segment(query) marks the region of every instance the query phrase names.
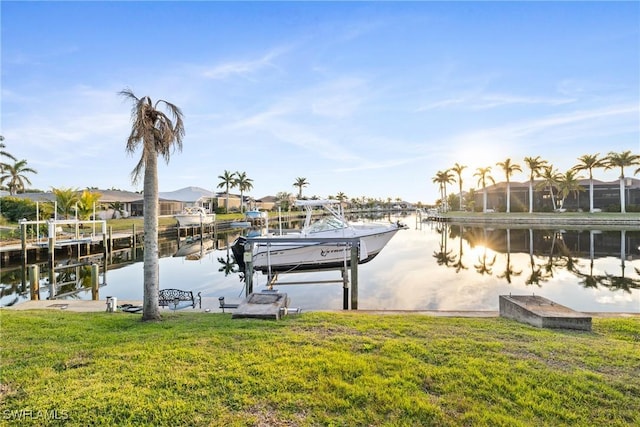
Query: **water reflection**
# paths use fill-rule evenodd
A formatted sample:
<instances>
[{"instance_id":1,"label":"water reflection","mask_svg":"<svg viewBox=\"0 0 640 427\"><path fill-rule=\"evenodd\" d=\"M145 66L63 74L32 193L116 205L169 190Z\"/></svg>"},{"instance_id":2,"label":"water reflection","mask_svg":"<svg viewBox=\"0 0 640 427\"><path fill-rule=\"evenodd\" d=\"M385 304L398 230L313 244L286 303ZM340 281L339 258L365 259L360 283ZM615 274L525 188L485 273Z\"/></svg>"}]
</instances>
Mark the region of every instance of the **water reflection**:
<instances>
[{"instance_id":1,"label":"water reflection","mask_svg":"<svg viewBox=\"0 0 640 427\"><path fill-rule=\"evenodd\" d=\"M497 310L499 294L539 294L580 311L609 311L640 312L640 231L630 230L549 229L484 227L442 223L419 223L412 217L404 217L403 222L416 226L399 232L373 261L359 266L359 309L424 310ZM230 304L244 298L244 283L229 247L240 232L231 233L223 233L202 242L193 242L195 253L173 256L186 249L185 243L174 240L162 241L160 247L160 288L175 287L199 292L215 301L223 295ZM124 248L110 254L109 266L101 296L116 295L120 299L142 299L142 248ZM310 285L282 286L280 290L289 294L293 306L308 310L342 308L343 292L341 285ZM24 272L20 266L2 269L0 294L3 307L29 299L28 290L23 287ZM339 278L339 271L306 273L300 278L286 278L281 280L331 280ZM256 274L253 289L260 289L266 285L266 276ZM87 273L82 270L69 276L69 281L86 281ZM92 294L88 291L70 297L90 299ZM294 228L295 224L284 224L284 228Z\"/></svg>"}]
</instances>

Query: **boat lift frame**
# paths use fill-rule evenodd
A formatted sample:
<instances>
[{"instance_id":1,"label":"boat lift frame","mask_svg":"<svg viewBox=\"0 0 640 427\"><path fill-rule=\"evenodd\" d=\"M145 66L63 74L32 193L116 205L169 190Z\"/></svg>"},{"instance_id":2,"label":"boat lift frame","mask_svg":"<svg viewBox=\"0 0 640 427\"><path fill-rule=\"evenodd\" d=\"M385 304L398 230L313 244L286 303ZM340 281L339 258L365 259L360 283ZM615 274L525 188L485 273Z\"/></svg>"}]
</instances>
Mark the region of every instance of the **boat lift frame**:
<instances>
[{"instance_id":1,"label":"boat lift frame","mask_svg":"<svg viewBox=\"0 0 640 427\"><path fill-rule=\"evenodd\" d=\"M343 310L349 310L349 302L352 310L358 310L358 265L359 259L360 237L334 237L330 238L310 237L303 239L308 242L319 243L328 243L350 247L350 260L351 286L350 286L345 264L345 268L339 268L323 269L320 266L319 270L341 270L343 273L343 280L302 281L290 282L280 282L279 285L309 284L326 283L343 283ZM281 236L273 237L257 236L255 237L248 237L245 245L244 258L245 265L246 297L253 292L253 249L255 244L265 245L269 246L272 243L300 243L301 239L299 238ZM268 278L269 286L273 286L278 276L274 276L269 267ZM351 289L350 302L349 299L349 287Z\"/></svg>"}]
</instances>

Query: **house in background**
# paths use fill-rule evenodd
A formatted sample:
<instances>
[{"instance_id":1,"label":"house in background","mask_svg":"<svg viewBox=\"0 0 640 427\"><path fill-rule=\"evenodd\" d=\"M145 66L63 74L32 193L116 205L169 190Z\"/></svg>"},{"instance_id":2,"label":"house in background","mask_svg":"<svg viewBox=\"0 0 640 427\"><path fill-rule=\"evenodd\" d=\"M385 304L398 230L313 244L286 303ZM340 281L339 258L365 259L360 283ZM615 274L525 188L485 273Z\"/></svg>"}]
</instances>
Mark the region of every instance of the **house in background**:
<instances>
[{"instance_id":1,"label":"house in background","mask_svg":"<svg viewBox=\"0 0 640 427\"><path fill-rule=\"evenodd\" d=\"M604 211L610 208L615 211L619 211L620 201L620 185L619 180L605 182L593 179L593 185L594 193L593 197L594 203L594 208L600 209ZM511 212L528 212L529 206L529 181L525 182L510 182L510 192ZM567 195L562 208L573 211L581 210L585 212L589 212L589 179L582 179L578 181L583 190L576 193L571 193ZM506 182L501 182L487 187L487 208L504 212L506 208ZM541 181L534 181L533 204L533 210L536 212L553 211L553 204L549 187L537 188ZM625 203L627 207L634 206L640 207L640 180L635 178L625 178ZM476 189L474 199L475 209L481 211L483 204L483 189ZM560 198L557 187L553 191L556 208L560 208Z\"/></svg>"}]
</instances>

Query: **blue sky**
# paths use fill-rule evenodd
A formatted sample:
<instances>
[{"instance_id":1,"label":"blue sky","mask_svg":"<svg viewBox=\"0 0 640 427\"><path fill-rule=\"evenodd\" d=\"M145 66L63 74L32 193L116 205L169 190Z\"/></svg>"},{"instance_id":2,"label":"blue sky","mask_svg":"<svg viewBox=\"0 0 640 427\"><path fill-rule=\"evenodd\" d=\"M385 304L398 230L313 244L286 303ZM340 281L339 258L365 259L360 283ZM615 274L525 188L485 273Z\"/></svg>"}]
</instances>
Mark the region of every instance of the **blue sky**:
<instances>
[{"instance_id":1,"label":"blue sky","mask_svg":"<svg viewBox=\"0 0 640 427\"><path fill-rule=\"evenodd\" d=\"M283 191L296 194L295 179L303 176L309 183L303 195L325 197L342 192L349 197L399 198L413 202L433 203L439 194L432 177L457 162L465 166L464 188L477 187L476 168L491 166L496 182L505 179L496 163L509 158L525 171L511 180L526 181L526 156L541 156L563 172L574 165L580 155L630 150L640 154L640 7L638 2L98 2L0 2L2 47L2 133L7 150L39 172L31 177L32 187L47 190L52 187L142 189L142 184L132 185L130 173L140 157L125 154L125 145L130 129L130 105L116 93L128 87L137 95L170 101L183 109L186 129L184 148L159 169L160 191L173 191L190 185L215 190L224 170L245 172L255 185L249 194L257 198ZM620 172L597 170L596 179L615 180Z\"/></svg>"}]
</instances>

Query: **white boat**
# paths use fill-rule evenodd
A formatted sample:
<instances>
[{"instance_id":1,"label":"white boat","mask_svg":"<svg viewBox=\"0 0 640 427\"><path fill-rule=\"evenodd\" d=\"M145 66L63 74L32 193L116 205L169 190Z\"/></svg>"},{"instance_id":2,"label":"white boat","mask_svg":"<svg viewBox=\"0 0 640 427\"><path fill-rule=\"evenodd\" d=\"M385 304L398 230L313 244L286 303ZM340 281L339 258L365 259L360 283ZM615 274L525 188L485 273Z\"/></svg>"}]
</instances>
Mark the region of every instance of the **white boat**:
<instances>
[{"instance_id":1,"label":"white boat","mask_svg":"<svg viewBox=\"0 0 640 427\"><path fill-rule=\"evenodd\" d=\"M264 273L270 271L293 271L315 269L336 268L349 265L351 257L348 241L318 242L318 238L360 238L359 264L367 262L377 256L399 229L407 228L399 223L358 223L350 224L343 215L341 207L335 200L311 200L309 201L297 201L296 205L306 207L306 216L304 224L300 232L278 235L270 235L254 238L252 258L253 268ZM241 236L233 243L232 251L241 271L245 269L244 255L246 238ZM312 221L313 208L322 208L329 213L316 221Z\"/></svg>"},{"instance_id":2,"label":"white boat","mask_svg":"<svg viewBox=\"0 0 640 427\"><path fill-rule=\"evenodd\" d=\"M254 210L250 210L245 212L245 221L249 222L255 225L264 225L267 220L267 215L268 215L266 211L261 211L256 209Z\"/></svg>"},{"instance_id":3,"label":"white boat","mask_svg":"<svg viewBox=\"0 0 640 427\"><path fill-rule=\"evenodd\" d=\"M212 224L215 220L215 214L208 213L204 208L195 206L196 207L188 207L184 209L182 213L174 215L174 218L177 220L180 227L199 226L205 224Z\"/></svg>"}]
</instances>

